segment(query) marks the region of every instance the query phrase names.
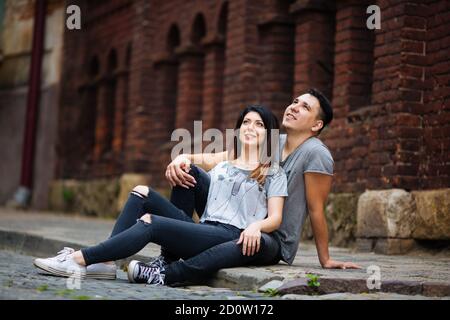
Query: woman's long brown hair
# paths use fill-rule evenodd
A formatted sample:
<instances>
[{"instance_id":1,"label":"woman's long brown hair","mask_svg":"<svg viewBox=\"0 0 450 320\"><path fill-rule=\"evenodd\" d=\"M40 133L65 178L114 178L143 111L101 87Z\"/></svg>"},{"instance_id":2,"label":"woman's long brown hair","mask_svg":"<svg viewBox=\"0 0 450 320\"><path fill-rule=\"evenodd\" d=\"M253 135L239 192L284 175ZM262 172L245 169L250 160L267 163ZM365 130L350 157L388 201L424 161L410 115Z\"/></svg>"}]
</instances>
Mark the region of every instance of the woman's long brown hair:
<instances>
[{"instance_id":1,"label":"woman's long brown hair","mask_svg":"<svg viewBox=\"0 0 450 320\"><path fill-rule=\"evenodd\" d=\"M260 164L250 174L250 178L255 179L260 185L264 185L266 177L271 166L273 157L272 150L277 152L278 142L278 138L274 140L277 142L272 146L272 130L279 130L279 123L277 118L270 110L265 107L257 105L252 105L245 108L241 113L235 125L235 134L233 137L233 147L230 151L230 158L234 160L238 157L239 150L238 147L239 131L246 114L250 112L255 112L259 114L263 122L266 132L265 140L262 148L260 148Z\"/></svg>"}]
</instances>

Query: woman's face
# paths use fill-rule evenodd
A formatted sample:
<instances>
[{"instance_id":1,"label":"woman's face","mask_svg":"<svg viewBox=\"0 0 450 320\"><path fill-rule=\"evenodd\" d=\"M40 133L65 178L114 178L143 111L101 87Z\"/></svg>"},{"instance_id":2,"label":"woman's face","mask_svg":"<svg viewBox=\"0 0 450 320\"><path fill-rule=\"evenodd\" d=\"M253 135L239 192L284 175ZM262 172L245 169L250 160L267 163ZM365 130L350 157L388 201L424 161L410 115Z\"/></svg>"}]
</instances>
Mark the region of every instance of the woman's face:
<instances>
[{"instance_id":1,"label":"woman's face","mask_svg":"<svg viewBox=\"0 0 450 320\"><path fill-rule=\"evenodd\" d=\"M261 145L264 141L266 133L266 129L262 120L260 116L257 112L251 111L245 115L244 119L241 125L239 133L239 138L242 144L252 146Z\"/></svg>"}]
</instances>

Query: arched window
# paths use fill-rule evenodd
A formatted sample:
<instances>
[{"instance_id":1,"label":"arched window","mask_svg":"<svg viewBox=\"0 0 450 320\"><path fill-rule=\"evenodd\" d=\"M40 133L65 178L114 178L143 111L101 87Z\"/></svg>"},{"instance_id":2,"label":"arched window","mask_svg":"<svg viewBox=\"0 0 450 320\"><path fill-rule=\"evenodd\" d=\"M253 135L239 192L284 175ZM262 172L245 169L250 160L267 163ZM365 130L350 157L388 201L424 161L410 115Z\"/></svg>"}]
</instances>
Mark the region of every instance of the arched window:
<instances>
[{"instance_id":1,"label":"arched window","mask_svg":"<svg viewBox=\"0 0 450 320\"><path fill-rule=\"evenodd\" d=\"M204 18L202 14L197 14L197 15L194 21L191 35L191 39L192 43L197 45L201 44L201 40L205 37L206 33L206 26Z\"/></svg>"},{"instance_id":2,"label":"arched window","mask_svg":"<svg viewBox=\"0 0 450 320\"><path fill-rule=\"evenodd\" d=\"M176 48L179 47L180 43L180 33L178 28L176 25L172 25L170 28L167 38L167 52L173 54Z\"/></svg>"}]
</instances>

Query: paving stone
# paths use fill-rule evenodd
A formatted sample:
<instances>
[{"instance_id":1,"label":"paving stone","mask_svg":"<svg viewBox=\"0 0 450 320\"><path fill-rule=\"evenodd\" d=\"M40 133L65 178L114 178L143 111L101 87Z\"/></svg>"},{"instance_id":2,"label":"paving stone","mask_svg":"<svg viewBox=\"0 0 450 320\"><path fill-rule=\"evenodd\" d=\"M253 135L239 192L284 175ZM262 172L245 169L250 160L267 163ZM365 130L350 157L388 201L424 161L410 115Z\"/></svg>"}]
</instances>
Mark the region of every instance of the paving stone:
<instances>
[{"instance_id":1,"label":"paving stone","mask_svg":"<svg viewBox=\"0 0 450 320\"><path fill-rule=\"evenodd\" d=\"M278 290L281 286L282 288L283 283L282 281L276 280L272 280L265 284L257 290L260 292L265 292L268 290Z\"/></svg>"},{"instance_id":2,"label":"paving stone","mask_svg":"<svg viewBox=\"0 0 450 320\"><path fill-rule=\"evenodd\" d=\"M446 283L432 282L427 282L423 283L423 288L422 293L424 296L435 297L450 297L450 282Z\"/></svg>"},{"instance_id":3,"label":"paving stone","mask_svg":"<svg viewBox=\"0 0 450 320\"><path fill-rule=\"evenodd\" d=\"M381 290L384 292L390 292L399 294L412 295L418 295L422 294L422 283L418 282L408 281L387 280L389 281L383 281L381 285Z\"/></svg>"},{"instance_id":4,"label":"paving stone","mask_svg":"<svg viewBox=\"0 0 450 320\"><path fill-rule=\"evenodd\" d=\"M37 269L32 264L34 257L21 255L13 252L0 250L0 299L41 300L119 300L128 299L139 300L170 299L182 300L237 299L265 299L264 295L253 292L227 290L212 288L208 289L203 287L186 289L172 288L173 287L135 284L128 283L126 275L123 271L118 271L118 280L97 280L91 279L79 281L80 289L69 290L67 284L67 278L55 277Z\"/></svg>"}]
</instances>

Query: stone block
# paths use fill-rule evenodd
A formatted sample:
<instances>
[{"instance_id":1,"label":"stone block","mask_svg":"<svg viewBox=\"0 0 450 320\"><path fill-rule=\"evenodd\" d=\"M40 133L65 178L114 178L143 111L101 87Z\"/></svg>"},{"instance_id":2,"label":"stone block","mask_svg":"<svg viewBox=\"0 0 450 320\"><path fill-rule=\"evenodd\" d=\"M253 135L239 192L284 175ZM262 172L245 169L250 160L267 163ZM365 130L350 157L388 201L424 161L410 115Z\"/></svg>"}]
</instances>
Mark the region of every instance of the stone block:
<instances>
[{"instance_id":1,"label":"stone block","mask_svg":"<svg viewBox=\"0 0 450 320\"><path fill-rule=\"evenodd\" d=\"M409 239L387 238L381 238L376 240L373 252L379 254L394 255L399 254L403 254L408 252L414 248L416 243L413 239Z\"/></svg>"},{"instance_id":2,"label":"stone block","mask_svg":"<svg viewBox=\"0 0 450 320\"><path fill-rule=\"evenodd\" d=\"M298 294L302 295L311 293L311 290L308 285L307 281L308 280L304 278L301 278L290 281L288 281L278 288L278 292L283 295L290 294Z\"/></svg>"},{"instance_id":3,"label":"stone block","mask_svg":"<svg viewBox=\"0 0 450 320\"><path fill-rule=\"evenodd\" d=\"M278 290L283 284L283 282L279 280L271 280L262 286L257 290L260 292L265 292L268 290Z\"/></svg>"},{"instance_id":4,"label":"stone block","mask_svg":"<svg viewBox=\"0 0 450 320\"><path fill-rule=\"evenodd\" d=\"M343 293L341 292L358 294L360 293L369 292L371 291L367 288L367 284L365 279L341 278L319 278L320 286L316 287L312 287L308 285L308 280L303 278L299 278L285 283L280 287L279 286L278 292L283 295L288 294L298 294L302 295L309 294L322 294Z\"/></svg>"},{"instance_id":5,"label":"stone block","mask_svg":"<svg viewBox=\"0 0 450 320\"><path fill-rule=\"evenodd\" d=\"M119 179L100 179L98 180L85 181L69 180L57 180L52 182L49 193L49 206L50 210L68 212L76 212L84 215L116 218L120 210L117 210L117 201L120 187L119 183Z\"/></svg>"},{"instance_id":6,"label":"stone block","mask_svg":"<svg viewBox=\"0 0 450 320\"><path fill-rule=\"evenodd\" d=\"M356 248L358 252L372 252L375 246L376 240L377 239L369 238L358 238L356 241Z\"/></svg>"},{"instance_id":7,"label":"stone block","mask_svg":"<svg viewBox=\"0 0 450 320\"><path fill-rule=\"evenodd\" d=\"M113 179L101 179L84 182L80 185L76 198L79 208L79 213L106 218L117 218L119 211L117 208L117 203L120 187L119 179L115 178Z\"/></svg>"},{"instance_id":8,"label":"stone block","mask_svg":"<svg viewBox=\"0 0 450 320\"><path fill-rule=\"evenodd\" d=\"M334 194L330 194L326 206L325 213L328 225L330 245L334 246L347 247L355 243L356 227L356 218L358 199L360 194L356 193L336 193ZM313 235L309 218L307 219L303 228L302 239L305 240L309 240L313 239Z\"/></svg>"},{"instance_id":9,"label":"stone block","mask_svg":"<svg viewBox=\"0 0 450 320\"><path fill-rule=\"evenodd\" d=\"M450 297L450 282L445 283L433 282L425 282L422 284L423 288L422 293L424 296L433 297Z\"/></svg>"},{"instance_id":10,"label":"stone block","mask_svg":"<svg viewBox=\"0 0 450 320\"><path fill-rule=\"evenodd\" d=\"M394 293L408 295L418 295L422 294L422 285L420 282L414 281L405 281L389 280L387 281L382 281L381 286L381 291L384 292Z\"/></svg>"},{"instance_id":11,"label":"stone block","mask_svg":"<svg viewBox=\"0 0 450 320\"><path fill-rule=\"evenodd\" d=\"M119 189L119 193L117 201L117 211L121 211L125 204L128 198L129 194L134 187L140 185L144 185L148 186L150 183L150 176L145 174L134 174L128 173L130 174L123 174L120 179L119 183L120 185Z\"/></svg>"},{"instance_id":12,"label":"stone block","mask_svg":"<svg viewBox=\"0 0 450 320\"><path fill-rule=\"evenodd\" d=\"M414 200L411 194L401 189L390 189L392 190L370 191L366 191L360 197L358 202L357 217L357 236L361 238L410 238L415 225L415 205Z\"/></svg>"},{"instance_id":13,"label":"stone block","mask_svg":"<svg viewBox=\"0 0 450 320\"><path fill-rule=\"evenodd\" d=\"M416 210L417 222L412 236L416 239L439 240L450 240L450 188L446 189L425 191L418 191L412 192L412 194L416 204Z\"/></svg>"},{"instance_id":14,"label":"stone block","mask_svg":"<svg viewBox=\"0 0 450 320\"><path fill-rule=\"evenodd\" d=\"M77 205L77 200L76 202L78 187L79 189L80 182L73 180L56 180L51 182L49 189L48 206L50 210L64 212L72 212L76 211Z\"/></svg>"}]
</instances>

